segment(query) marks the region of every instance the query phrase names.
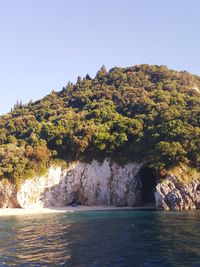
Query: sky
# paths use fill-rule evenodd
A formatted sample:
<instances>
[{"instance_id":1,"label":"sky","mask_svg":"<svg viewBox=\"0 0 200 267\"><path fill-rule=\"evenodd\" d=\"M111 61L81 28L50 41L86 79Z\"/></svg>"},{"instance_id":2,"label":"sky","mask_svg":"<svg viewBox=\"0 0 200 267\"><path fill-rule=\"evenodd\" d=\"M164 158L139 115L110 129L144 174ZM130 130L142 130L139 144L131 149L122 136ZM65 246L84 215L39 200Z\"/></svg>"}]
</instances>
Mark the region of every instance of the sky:
<instances>
[{"instance_id":1,"label":"sky","mask_svg":"<svg viewBox=\"0 0 200 267\"><path fill-rule=\"evenodd\" d=\"M59 91L70 81L75 82L79 75L83 77L88 73L92 78L103 64L109 69L115 66L122 67L132 66L136 64L149 64L166 65L170 68L178 70L186 70L200 76L200 18L199 14L200 6L200 0L16 0L0 0L0 114L9 112L18 99L27 104L30 99L35 100L42 98L53 90Z\"/></svg>"}]
</instances>

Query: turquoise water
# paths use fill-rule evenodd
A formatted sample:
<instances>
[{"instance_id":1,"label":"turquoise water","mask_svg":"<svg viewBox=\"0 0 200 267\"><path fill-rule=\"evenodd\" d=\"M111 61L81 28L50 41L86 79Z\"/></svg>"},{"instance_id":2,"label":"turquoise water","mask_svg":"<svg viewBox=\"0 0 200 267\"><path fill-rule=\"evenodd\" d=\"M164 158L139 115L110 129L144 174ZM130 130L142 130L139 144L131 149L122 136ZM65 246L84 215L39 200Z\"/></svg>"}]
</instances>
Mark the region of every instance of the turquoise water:
<instances>
[{"instance_id":1,"label":"turquoise water","mask_svg":"<svg viewBox=\"0 0 200 267\"><path fill-rule=\"evenodd\" d=\"M0 228L0 266L14 266L27 267L32 266L36 267L55 266L100 267L106 266L108 267L117 266L121 267L130 266L161 266L165 267L176 266L187 266L200 267L200 212L167 212L145 211L94 211L92 212L81 212L66 214L33 215L19 216L1 217Z\"/></svg>"}]
</instances>

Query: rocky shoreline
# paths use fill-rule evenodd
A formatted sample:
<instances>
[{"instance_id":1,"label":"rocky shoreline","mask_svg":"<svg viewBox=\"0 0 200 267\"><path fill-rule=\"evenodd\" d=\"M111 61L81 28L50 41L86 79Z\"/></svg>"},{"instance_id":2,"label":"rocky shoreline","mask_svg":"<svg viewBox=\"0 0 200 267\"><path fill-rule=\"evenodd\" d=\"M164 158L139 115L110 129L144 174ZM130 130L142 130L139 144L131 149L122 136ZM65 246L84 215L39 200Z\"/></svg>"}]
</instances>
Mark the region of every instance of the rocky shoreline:
<instances>
[{"instance_id":1,"label":"rocky shoreline","mask_svg":"<svg viewBox=\"0 0 200 267\"><path fill-rule=\"evenodd\" d=\"M187 184L184 184L180 183L173 179L173 177L170 177L163 182L164 183L160 183L156 186L155 197L156 205L157 209L164 210L192 210L199 209L200 207L200 184L198 180L195 180Z\"/></svg>"},{"instance_id":2,"label":"rocky shoreline","mask_svg":"<svg viewBox=\"0 0 200 267\"><path fill-rule=\"evenodd\" d=\"M0 181L0 208L20 208L28 210L33 210L47 208L65 208L71 204L78 204L83 206L134 207L141 207L144 203L144 194L151 193L144 190L144 185L143 180L150 179L150 177L142 177L143 164L133 163L128 163L121 166L107 157L102 163L98 162L94 160L89 163L77 162L70 163L67 168L56 167L54 166L50 167L47 174L33 179L25 179L18 190L15 185L4 179ZM194 210L200 208L200 183L196 176L186 182L181 182L179 178L186 175L186 169L180 167L176 174L172 173L166 177L163 181L157 183L154 194L155 200L155 205L158 210Z\"/></svg>"}]
</instances>

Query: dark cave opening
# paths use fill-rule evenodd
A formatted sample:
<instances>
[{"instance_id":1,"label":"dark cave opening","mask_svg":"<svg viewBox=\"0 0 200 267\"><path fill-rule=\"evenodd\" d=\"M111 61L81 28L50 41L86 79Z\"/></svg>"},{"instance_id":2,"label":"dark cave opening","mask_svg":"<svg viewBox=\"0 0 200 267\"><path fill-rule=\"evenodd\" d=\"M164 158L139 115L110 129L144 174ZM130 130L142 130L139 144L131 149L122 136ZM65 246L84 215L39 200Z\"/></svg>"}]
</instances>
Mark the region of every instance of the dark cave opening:
<instances>
[{"instance_id":1,"label":"dark cave opening","mask_svg":"<svg viewBox=\"0 0 200 267\"><path fill-rule=\"evenodd\" d=\"M70 201L68 204L68 205L77 206L78 205L82 205L83 204L81 200L82 200L82 195L80 191L78 190L76 191L75 191L72 197L71 203Z\"/></svg>"},{"instance_id":2,"label":"dark cave opening","mask_svg":"<svg viewBox=\"0 0 200 267\"><path fill-rule=\"evenodd\" d=\"M145 205L149 205L147 204L154 205L155 203L155 199L154 194L157 181L156 174L155 175L155 170L149 167L145 167L141 170L140 177L142 185L142 204Z\"/></svg>"}]
</instances>

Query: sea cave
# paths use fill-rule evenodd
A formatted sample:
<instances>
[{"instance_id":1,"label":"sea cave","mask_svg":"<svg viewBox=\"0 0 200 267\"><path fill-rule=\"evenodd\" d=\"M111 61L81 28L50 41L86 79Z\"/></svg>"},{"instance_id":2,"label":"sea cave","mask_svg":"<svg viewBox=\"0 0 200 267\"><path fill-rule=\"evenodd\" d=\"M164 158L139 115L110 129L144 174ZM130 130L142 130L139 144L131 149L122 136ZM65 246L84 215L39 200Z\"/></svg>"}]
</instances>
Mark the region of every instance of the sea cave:
<instances>
[{"instance_id":1,"label":"sea cave","mask_svg":"<svg viewBox=\"0 0 200 267\"><path fill-rule=\"evenodd\" d=\"M154 169L147 166L144 166L140 172L139 176L141 183L142 189L141 193L141 197L142 205L151 205L151 206L155 205L155 199L154 194L156 186L157 180L156 174Z\"/></svg>"}]
</instances>

